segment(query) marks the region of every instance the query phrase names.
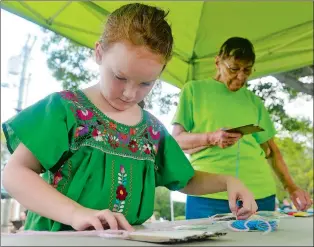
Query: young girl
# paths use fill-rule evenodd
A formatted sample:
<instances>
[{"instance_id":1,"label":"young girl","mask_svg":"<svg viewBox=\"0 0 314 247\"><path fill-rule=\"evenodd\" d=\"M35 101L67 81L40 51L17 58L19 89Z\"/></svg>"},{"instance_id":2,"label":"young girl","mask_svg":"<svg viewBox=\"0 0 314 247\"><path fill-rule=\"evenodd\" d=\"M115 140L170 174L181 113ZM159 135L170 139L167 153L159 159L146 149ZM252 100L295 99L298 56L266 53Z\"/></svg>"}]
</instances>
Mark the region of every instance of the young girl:
<instances>
[{"instance_id":1,"label":"young girl","mask_svg":"<svg viewBox=\"0 0 314 247\"><path fill-rule=\"evenodd\" d=\"M241 219L248 217L257 210L254 198L241 182L231 177L194 171L177 143L158 120L138 105L150 91L171 57L173 39L170 26L165 20L167 13L157 8L137 3L133 3L120 7L109 16L101 39L95 46L96 61L99 66L100 82L86 90L66 91L52 94L27 109L5 123L3 127L12 156L4 170L3 183L8 192L29 210L24 230L46 230L50 231L95 229L100 230L105 228L133 230L131 225L142 224L153 214L155 186L164 186L171 190L178 190L188 194L200 195L228 190L231 210ZM235 206L237 199L242 199L243 207L239 209Z\"/></svg>"}]
</instances>

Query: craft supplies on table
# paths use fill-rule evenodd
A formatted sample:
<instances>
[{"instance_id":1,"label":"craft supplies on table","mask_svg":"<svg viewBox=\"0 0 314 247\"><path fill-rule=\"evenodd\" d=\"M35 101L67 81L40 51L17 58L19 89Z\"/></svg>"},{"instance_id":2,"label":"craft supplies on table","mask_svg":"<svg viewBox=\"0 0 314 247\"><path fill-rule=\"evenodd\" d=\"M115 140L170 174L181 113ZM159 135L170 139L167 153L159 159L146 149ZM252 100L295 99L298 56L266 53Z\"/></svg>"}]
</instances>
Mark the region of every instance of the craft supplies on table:
<instances>
[{"instance_id":1,"label":"craft supplies on table","mask_svg":"<svg viewBox=\"0 0 314 247\"><path fill-rule=\"evenodd\" d=\"M265 234L275 231L279 226L280 218L285 217L289 217L289 216L273 211L259 211L248 219L246 220L237 220L235 216L231 213L227 214L220 214L212 216L211 219L217 222L221 222L221 223L226 225L230 230L238 232L247 231L260 231L264 233Z\"/></svg>"},{"instance_id":2,"label":"craft supplies on table","mask_svg":"<svg viewBox=\"0 0 314 247\"><path fill-rule=\"evenodd\" d=\"M285 210L280 210L279 213L286 215L292 217L290 216L299 217L313 217L313 209L309 209L306 211L300 211L293 209L283 209Z\"/></svg>"},{"instance_id":3,"label":"craft supplies on table","mask_svg":"<svg viewBox=\"0 0 314 247\"><path fill-rule=\"evenodd\" d=\"M229 223L228 225L231 230L238 231L260 231L264 233L265 234L275 231L278 227L279 223L278 220L270 220L272 221L262 219L258 220L254 220L252 219L250 220L238 220L230 222Z\"/></svg>"},{"instance_id":4,"label":"craft supplies on table","mask_svg":"<svg viewBox=\"0 0 314 247\"><path fill-rule=\"evenodd\" d=\"M290 215L296 217L312 217L313 215L313 213L306 212L300 211L296 211L298 212L288 212L287 215Z\"/></svg>"}]
</instances>

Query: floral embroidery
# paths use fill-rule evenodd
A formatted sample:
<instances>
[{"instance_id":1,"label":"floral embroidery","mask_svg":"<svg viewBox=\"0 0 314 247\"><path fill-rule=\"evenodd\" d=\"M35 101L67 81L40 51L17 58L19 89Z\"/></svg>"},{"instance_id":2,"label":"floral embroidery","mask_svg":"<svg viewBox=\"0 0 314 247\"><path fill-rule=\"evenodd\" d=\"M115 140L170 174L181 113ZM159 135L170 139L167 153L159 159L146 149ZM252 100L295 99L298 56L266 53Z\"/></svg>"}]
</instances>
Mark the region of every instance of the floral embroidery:
<instances>
[{"instance_id":1,"label":"floral embroidery","mask_svg":"<svg viewBox=\"0 0 314 247\"><path fill-rule=\"evenodd\" d=\"M110 135L108 139L108 141L111 147L115 148L114 149L118 147L119 147L119 139L115 136Z\"/></svg>"},{"instance_id":2,"label":"floral embroidery","mask_svg":"<svg viewBox=\"0 0 314 247\"><path fill-rule=\"evenodd\" d=\"M139 147L138 149L138 145L136 141L137 140L132 140L130 141L128 146L130 150L134 153L138 151Z\"/></svg>"},{"instance_id":3,"label":"floral embroidery","mask_svg":"<svg viewBox=\"0 0 314 247\"><path fill-rule=\"evenodd\" d=\"M155 130L154 130L152 126L150 126L149 125L148 130L153 140L157 140L160 139L160 132Z\"/></svg>"},{"instance_id":4,"label":"floral embroidery","mask_svg":"<svg viewBox=\"0 0 314 247\"><path fill-rule=\"evenodd\" d=\"M75 137L83 136L84 135L88 133L89 131L88 126L86 125L82 126L80 126L76 129L75 133Z\"/></svg>"},{"instance_id":5,"label":"floral embroidery","mask_svg":"<svg viewBox=\"0 0 314 247\"><path fill-rule=\"evenodd\" d=\"M87 109L84 110L78 109L77 112L78 117L82 120L90 120L93 116L93 112L91 110Z\"/></svg>"},{"instance_id":6,"label":"floral embroidery","mask_svg":"<svg viewBox=\"0 0 314 247\"><path fill-rule=\"evenodd\" d=\"M117 125L112 122L109 123L109 128L113 130L116 130L117 126Z\"/></svg>"},{"instance_id":7,"label":"floral embroidery","mask_svg":"<svg viewBox=\"0 0 314 247\"><path fill-rule=\"evenodd\" d=\"M53 179L53 183L52 184L54 188L56 188L58 184L62 179L63 178L60 170L58 170L54 175Z\"/></svg>"},{"instance_id":8,"label":"floral embroidery","mask_svg":"<svg viewBox=\"0 0 314 247\"><path fill-rule=\"evenodd\" d=\"M130 135L136 135L136 129L132 128L130 128Z\"/></svg>"},{"instance_id":9,"label":"floral embroidery","mask_svg":"<svg viewBox=\"0 0 314 247\"><path fill-rule=\"evenodd\" d=\"M160 145L156 144L158 145L153 145L154 152L157 153L158 151L158 146Z\"/></svg>"},{"instance_id":10,"label":"floral embroidery","mask_svg":"<svg viewBox=\"0 0 314 247\"><path fill-rule=\"evenodd\" d=\"M118 135L120 142L122 142L124 144L128 144L130 139L129 135L123 134L124 133L119 133Z\"/></svg>"},{"instance_id":11,"label":"floral embroidery","mask_svg":"<svg viewBox=\"0 0 314 247\"><path fill-rule=\"evenodd\" d=\"M51 185L60 192L63 193L67 189L72 177L72 161L70 160L68 160L64 163L63 163L61 167L55 172L54 173L50 171L48 173L48 180Z\"/></svg>"},{"instance_id":12,"label":"floral embroidery","mask_svg":"<svg viewBox=\"0 0 314 247\"><path fill-rule=\"evenodd\" d=\"M78 100L76 96L73 92L69 91L64 91L60 92L60 93L63 98L77 102Z\"/></svg>"},{"instance_id":13,"label":"floral embroidery","mask_svg":"<svg viewBox=\"0 0 314 247\"><path fill-rule=\"evenodd\" d=\"M143 147L143 149L146 154L150 154L151 152L151 146L147 144L146 143Z\"/></svg>"},{"instance_id":14,"label":"floral embroidery","mask_svg":"<svg viewBox=\"0 0 314 247\"><path fill-rule=\"evenodd\" d=\"M77 150L82 146L89 146L100 149L104 152L137 159L155 161L155 157L157 153L159 144L162 138L163 125L153 116L146 112L144 112L146 121L134 127L130 127L126 125L116 123L104 115L87 100L81 91L75 92L65 91L60 93L60 95L71 104L69 107L76 117L77 125L74 132L74 138L71 138L70 146L71 150Z\"/></svg>"},{"instance_id":15,"label":"floral embroidery","mask_svg":"<svg viewBox=\"0 0 314 247\"><path fill-rule=\"evenodd\" d=\"M123 165L120 165L120 171L118 174L118 184L119 184L116 191L116 201L114 205L113 211L116 212L122 213L124 209L125 205L125 201L128 194L125 187L127 182L127 175L125 171L125 169Z\"/></svg>"},{"instance_id":16,"label":"floral embroidery","mask_svg":"<svg viewBox=\"0 0 314 247\"><path fill-rule=\"evenodd\" d=\"M103 136L102 132L97 129L94 129L92 133L93 138L97 141L103 141L103 139L102 134Z\"/></svg>"},{"instance_id":17,"label":"floral embroidery","mask_svg":"<svg viewBox=\"0 0 314 247\"><path fill-rule=\"evenodd\" d=\"M116 198L121 201L125 200L126 197L128 193L127 194L126 189L123 185L119 185L116 191L117 196Z\"/></svg>"}]
</instances>

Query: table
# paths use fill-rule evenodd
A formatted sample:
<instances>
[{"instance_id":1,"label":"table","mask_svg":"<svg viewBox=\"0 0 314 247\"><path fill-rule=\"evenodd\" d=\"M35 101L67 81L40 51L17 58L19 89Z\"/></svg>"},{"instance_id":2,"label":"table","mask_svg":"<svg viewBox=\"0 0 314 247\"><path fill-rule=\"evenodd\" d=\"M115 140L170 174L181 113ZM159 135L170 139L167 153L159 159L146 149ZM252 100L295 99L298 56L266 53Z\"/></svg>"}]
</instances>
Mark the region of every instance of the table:
<instances>
[{"instance_id":1,"label":"table","mask_svg":"<svg viewBox=\"0 0 314 247\"><path fill-rule=\"evenodd\" d=\"M209 240L201 242L195 242L189 243L189 246L313 246L313 217L309 218L300 218L293 217L289 218L285 218L281 219L279 229L276 231L263 236L260 232L233 232L229 231L227 235L214 240ZM106 239L98 237L85 237L55 236L22 236L2 235L1 240L1 246L82 246L160 246L160 244L156 244L123 240L115 239ZM154 223L149 225L154 226ZM183 244L175 244L178 245L185 245Z\"/></svg>"}]
</instances>

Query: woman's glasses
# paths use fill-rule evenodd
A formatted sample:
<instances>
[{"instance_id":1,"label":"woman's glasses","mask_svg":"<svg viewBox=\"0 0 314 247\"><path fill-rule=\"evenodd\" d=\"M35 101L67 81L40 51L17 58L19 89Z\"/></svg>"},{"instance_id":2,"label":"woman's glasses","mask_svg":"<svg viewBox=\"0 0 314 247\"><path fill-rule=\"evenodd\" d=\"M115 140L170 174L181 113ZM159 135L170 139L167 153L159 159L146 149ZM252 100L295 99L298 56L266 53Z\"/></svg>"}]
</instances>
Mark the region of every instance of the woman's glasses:
<instances>
[{"instance_id":1,"label":"woman's glasses","mask_svg":"<svg viewBox=\"0 0 314 247\"><path fill-rule=\"evenodd\" d=\"M255 73L255 69L252 67L243 68L243 69L238 68L234 68L229 65L225 60L224 63L232 75L233 74L237 74L242 70L245 75L249 75L254 71Z\"/></svg>"}]
</instances>

